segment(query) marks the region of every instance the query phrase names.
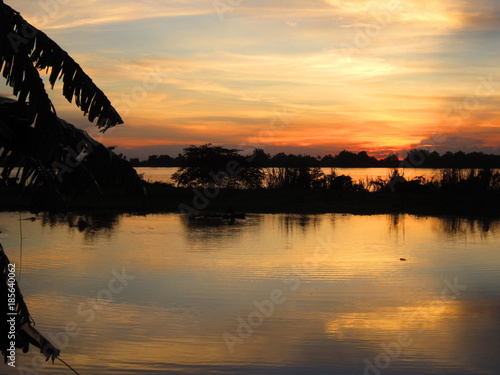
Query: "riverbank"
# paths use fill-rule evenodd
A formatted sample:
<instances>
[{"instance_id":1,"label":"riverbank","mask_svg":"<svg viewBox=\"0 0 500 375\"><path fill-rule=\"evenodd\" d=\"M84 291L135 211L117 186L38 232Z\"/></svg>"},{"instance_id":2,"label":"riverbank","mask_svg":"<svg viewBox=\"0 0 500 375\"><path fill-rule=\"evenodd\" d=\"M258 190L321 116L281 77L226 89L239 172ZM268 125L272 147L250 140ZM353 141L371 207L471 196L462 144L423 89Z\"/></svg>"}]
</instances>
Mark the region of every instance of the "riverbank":
<instances>
[{"instance_id":1,"label":"riverbank","mask_svg":"<svg viewBox=\"0 0 500 375\"><path fill-rule=\"evenodd\" d=\"M445 215L455 215L471 217L485 217L500 218L500 195L496 192L474 193L453 193L441 191L401 192L380 191L376 192L288 189L261 189L257 190L223 189L207 191L200 189L181 188L159 183L145 183L146 196L131 195L124 190L107 191L105 196L87 194L67 201L67 210L92 212L99 211L111 211L124 213L182 212L189 215L201 211L225 212L230 208L236 211L251 213L302 213L306 214L327 213L379 214L401 213L438 216ZM1 187L0 192L0 210L28 210L28 205L23 200L15 188ZM46 202L44 211L60 211L62 207L55 209L56 205Z\"/></svg>"}]
</instances>

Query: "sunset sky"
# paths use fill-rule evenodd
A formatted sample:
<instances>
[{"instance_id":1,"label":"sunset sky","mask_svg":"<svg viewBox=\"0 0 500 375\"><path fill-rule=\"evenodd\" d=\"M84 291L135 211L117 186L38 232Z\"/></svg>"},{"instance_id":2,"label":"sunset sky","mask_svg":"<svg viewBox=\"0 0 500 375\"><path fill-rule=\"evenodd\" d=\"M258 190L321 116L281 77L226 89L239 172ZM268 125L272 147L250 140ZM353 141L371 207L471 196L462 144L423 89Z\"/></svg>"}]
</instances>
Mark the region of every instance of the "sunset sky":
<instances>
[{"instance_id":1,"label":"sunset sky","mask_svg":"<svg viewBox=\"0 0 500 375\"><path fill-rule=\"evenodd\" d=\"M247 149L259 147L272 154L280 151L321 155L343 150L362 151L381 156L422 144L438 151L452 150L500 152L500 2L492 0L299 0L150 0L140 1L120 0L90 1L44 0L38 1L6 1L29 21L44 31L74 57L106 94L124 118L125 123L106 133L100 140L107 145L118 145L118 151L130 156L143 158L150 154L177 154L186 145L211 143ZM50 94L61 117L96 135L94 128L74 105L67 103L57 87ZM0 91L4 96L11 91L1 83Z\"/></svg>"}]
</instances>

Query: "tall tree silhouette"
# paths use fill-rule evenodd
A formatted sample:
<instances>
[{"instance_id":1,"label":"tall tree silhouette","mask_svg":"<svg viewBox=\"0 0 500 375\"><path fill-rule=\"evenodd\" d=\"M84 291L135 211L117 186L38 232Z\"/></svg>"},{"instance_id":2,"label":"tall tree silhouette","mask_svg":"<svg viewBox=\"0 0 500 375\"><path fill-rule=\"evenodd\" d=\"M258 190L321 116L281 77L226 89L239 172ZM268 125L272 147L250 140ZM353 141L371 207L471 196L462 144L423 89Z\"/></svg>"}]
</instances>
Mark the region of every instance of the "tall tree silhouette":
<instances>
[{"instance_id":1,"label":"tall tree silhouette","mask_svg":"<svg viewBox=\"0 0 500 375\"><path fill-rule=\"evenodd\" d=\"M115 183L139 186L140 179L128 162L120 158L101 144L93 139L85 132L57 117L56 111L47 93L39 71L45 70L52 89L58 80L62 80L62 93L69 102L74 102L92 122L96 119L96 126L103 132L112 127L123 122L121 118L106 96L74 60L60 47L44 33L29 23L15 10L0 0L0 71L18 101L0 98L0 162L4 167L1 178L6 179L17 168L20 183L31 199L33 211L40 209L47 196L55 193L60 197L80 192L91 186L99 188Z\"/></svg>"},{"instance_id":2,"label":"tall tree silhouette","mask_svg":"<svg viewBox=\"0 0 500 375\"><path fill-rule=\"evenodd\" d=\"M213 146L211 143L200 146L190 146L184 149L184 165L173 174L172 178L179 186L190 187L211 187L248 188L253 189L261 187L264 175L261 168L252 166L246 157L239 154L237 149L228 149L221 146Z\"/></svg>"}]
</instances>

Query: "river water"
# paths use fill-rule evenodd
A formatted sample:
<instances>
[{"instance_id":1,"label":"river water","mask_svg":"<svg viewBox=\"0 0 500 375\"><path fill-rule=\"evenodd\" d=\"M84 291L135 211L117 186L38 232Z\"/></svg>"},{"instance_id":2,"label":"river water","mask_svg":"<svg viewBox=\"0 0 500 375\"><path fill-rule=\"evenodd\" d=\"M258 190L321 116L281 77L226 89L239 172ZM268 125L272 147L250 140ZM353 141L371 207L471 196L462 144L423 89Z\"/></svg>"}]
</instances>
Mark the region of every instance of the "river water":
<instances>
[{"instance_id":1,"label":"river water","mask_svg":"<svg viewBox=\"0 0 500 375\"><path fill-rule=\"evenodd\" d=\"M333 168L337 175L346 175L351 177L355 182L364 181L367 179L371 179L375 180L379 177L386 180L393 170L392 168ZM146 181L153 182L157 181L162 182L172 183L171 176L179 169L174 167L137 167L136 169L139 174L141 174ZM418 168L402 168L398 170L406 179L410 180L415 177L422 176L428 179L435 177L435 178L439 178L440 169ZM325 174L330 174L332 168L321 168Z\"/></svg>"},{"instance_id":2,"label":"river water","mask_svg":"<svg viewBox=\"0 0 500 375\"><path fill-rule=\"evenodd\" d=\"M0 213L0 240L11 261L15 263L20 286L37 328L62 349L62 358L82 374L309 374L313 375L410 374L499 374L500 367L500 222L448 218L382 215L362 216L335 214L316 215L254 214L232 225L222 222L187 222L178 214L129 215L62 218L43 216L29 220L30 213ZM59 361L44 363L34 349L25 354L18 350L15 370L3 364L1 374L71 374ZM22 230L22 265L19 249Z\"/></svg>"}]
</instances>

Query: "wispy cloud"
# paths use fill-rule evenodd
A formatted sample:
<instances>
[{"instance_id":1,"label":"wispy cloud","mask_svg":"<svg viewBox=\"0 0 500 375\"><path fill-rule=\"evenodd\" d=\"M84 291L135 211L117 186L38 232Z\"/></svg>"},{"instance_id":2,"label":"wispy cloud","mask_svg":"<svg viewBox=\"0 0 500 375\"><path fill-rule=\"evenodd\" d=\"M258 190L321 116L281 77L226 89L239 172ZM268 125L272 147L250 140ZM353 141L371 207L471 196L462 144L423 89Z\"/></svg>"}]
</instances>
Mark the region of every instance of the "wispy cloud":
<instances>
[{"instance_id":1,"label":"wispy cloud","mask_svg":"<svg viewBox=\"0 0 500 375\"><path fill-rule=\"evenodd\" d=\"M22 12L23 16L37 25L47 30L56 29L63 29L88 26L95 26L104 24L144 20L156 18L202 15L214 12L209 4L201 1L195 2L184 0L174 0L166 2L155 0L145 0L140 2L127 0L120 0L100 1L96 0L84 1L74 1L70 3L56 0L52 2L39 1L35 3L31 1L21 0L16 2L15 7Z\"/></svg>"}]
</instances>

